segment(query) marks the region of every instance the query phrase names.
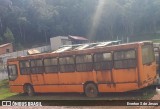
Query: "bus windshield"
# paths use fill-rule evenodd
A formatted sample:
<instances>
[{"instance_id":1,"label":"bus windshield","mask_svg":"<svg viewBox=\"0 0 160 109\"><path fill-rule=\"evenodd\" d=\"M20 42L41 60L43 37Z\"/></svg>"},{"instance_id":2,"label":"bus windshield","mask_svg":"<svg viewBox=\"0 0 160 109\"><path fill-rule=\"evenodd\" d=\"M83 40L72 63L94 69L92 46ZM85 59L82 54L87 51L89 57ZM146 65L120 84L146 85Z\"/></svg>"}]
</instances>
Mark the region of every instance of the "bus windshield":
<instances>
[{"instance_id":1,"label":"bus windshield","mask_svg":"<svg viewBox=\"0 0 160 109\"><path fill-rule=\"evenodd\" d=\"M146 45L142 46L142 58L143 64L150 64L155 60L155 56L153 50L154 52L153 47L153 45L149 44L150 45Z\"/></svg>"},{"instance_id":2,"label":"bus windshield","mask_svg":"<svg viewBox=\"0 0 160 109\"><path fill-rule=\"evenodd\" d=\"M8 68L8 72L9 80L13 81L14 80L16 79L18 75L17 74L17 70L16 65L9 65Z\"/></svg>"}]
</instances>

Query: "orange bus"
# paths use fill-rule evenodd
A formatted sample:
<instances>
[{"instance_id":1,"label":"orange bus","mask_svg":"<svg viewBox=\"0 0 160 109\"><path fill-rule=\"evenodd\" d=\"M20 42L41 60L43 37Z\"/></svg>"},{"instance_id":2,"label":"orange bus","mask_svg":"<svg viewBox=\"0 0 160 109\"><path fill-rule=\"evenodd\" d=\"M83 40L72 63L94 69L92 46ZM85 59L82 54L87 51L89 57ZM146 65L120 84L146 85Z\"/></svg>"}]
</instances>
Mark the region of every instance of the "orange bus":
<instances>
[{"instance_id":1,"label":"orange bus","mask_svg":"<svg viewBox=\"0 0 160 109\"><path fill-rule=\"evenodd\" d=\"M124 44L101 47L94 47L82 50L72 50L59 53L47 53L32 55L10 59L8 59L7 64L8 68L9 82L11 92L26 93L30 96L34 94L34 92L42 93L55 92L77 92L82 93L84 92L86 96L91 97L95 97L101 92L123 92L140 89L152 85L156 80L156 64L154 52L153 43L149 41L139 42Z\"/></svg>"}]
</instances>

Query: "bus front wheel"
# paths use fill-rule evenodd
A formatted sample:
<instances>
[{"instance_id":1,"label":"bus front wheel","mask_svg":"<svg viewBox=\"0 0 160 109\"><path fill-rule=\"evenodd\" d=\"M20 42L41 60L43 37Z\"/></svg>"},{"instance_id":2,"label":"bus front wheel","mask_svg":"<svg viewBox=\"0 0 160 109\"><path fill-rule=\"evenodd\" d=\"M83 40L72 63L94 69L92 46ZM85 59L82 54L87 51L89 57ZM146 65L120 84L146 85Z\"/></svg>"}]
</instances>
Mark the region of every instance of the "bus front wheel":
<instances>
[{"instance_id":1,"label":"bus front wheel","mask_svg":"<svg viewBox=\"0 0 160 109\"><path fill-rule=\"evenodd\" d=\"M34 90L32 86L31 85L27 85L25 89L26 89L26 94L27 92L28 96L33 96L34 94Z\"/></svg>"},{"instance_id":2,"label":"bus front wheel","mask_svg":"<svg viewBox=\"0 0 160 109\"><path fill-rule=\"evenodd\" d=\"M97 97L98 95L98 91L97 86L93 83L89 83L85 85L85 90L84 88L85 94L86 96L91 97Z\"/></svg>"}]
</instances>

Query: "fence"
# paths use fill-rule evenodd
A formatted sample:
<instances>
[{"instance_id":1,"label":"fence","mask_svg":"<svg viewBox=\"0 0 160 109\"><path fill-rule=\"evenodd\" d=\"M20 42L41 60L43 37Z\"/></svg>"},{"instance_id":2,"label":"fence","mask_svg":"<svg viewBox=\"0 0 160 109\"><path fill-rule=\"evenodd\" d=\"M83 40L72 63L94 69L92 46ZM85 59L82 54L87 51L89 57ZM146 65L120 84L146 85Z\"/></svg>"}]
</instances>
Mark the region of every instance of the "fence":
<instances>
[{"instance_id":1,"label":"fence","mask_svg":"<svg viewBox=\"0 0 160 109\"><path fill-rule=\"evenodd\" d=\"M0 56L1 59L4 65L7 61L7 59L11 58L15 58L19 56L27 56L27 51L29 50L21 50L23 51L19 51L5 54L1 55ZM44 46L36 48L31 48L34 49L35 49L41 52L42 53L43 52L47 52L51 50L50 44L49 46Z\"/></svg>"},{"instance_id":2,"label":"fence","mask_svg":"<svg viewBox=\"0 0 160 109\"><path fill-rule=\"evenodd\" d=\"M5 69L1 69L0 72L0 81L5 79L9 79L8 78L7 70Z\"/></svg>"},{"instance_id":3,"label":"fence","mask_svg":"<svg viewBox=\"0 0 160 109\"><path fill-rule=\"evenodd\" d=\"M6 65L7 59L11 58L15 58L19 56L27 56L27 51L30 49L26 50L25 50L14 52L1 55L0 56L0 81L8 78L7 70L6 69ZM45 46L34 48L31 49L35 49L41 52L41 53L50 51L51 49L50 45L46 46Z\"/></svg>"}]
</instances>

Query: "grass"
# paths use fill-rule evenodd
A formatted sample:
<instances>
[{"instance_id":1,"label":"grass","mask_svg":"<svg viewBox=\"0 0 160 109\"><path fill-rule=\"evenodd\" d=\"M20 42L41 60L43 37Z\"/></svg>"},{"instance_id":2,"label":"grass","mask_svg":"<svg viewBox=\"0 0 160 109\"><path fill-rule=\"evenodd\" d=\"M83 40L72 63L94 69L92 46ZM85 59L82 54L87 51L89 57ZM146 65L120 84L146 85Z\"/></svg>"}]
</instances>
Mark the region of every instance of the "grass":
<instances>
[{"instance_id":1,"label":"grass","mask_svg":"<svg viewBox=\"0 0 160 109\"><path fill-rule=\"evenodd\" d=\"M6 80L0 81L0 100L2 100L6 98L11 96L16 95L16 93L12 93L9 91L9 87L8 83L9 85L7 78Z\"/></svg>"},{"instance_id":2,"label":"grass","mask_svg":"<svg viewBox=\"0 0 160 109\"><path fill-rule=\"evenodd\" d=\"M151 86L146 90L146 88L144 89L147 91L143 92L142 96L143 95L141 99L146 100L147 99L151 99L155 94L156 96L156 91L154 87L155 86Z\"/></svg>"}]
</instances>

